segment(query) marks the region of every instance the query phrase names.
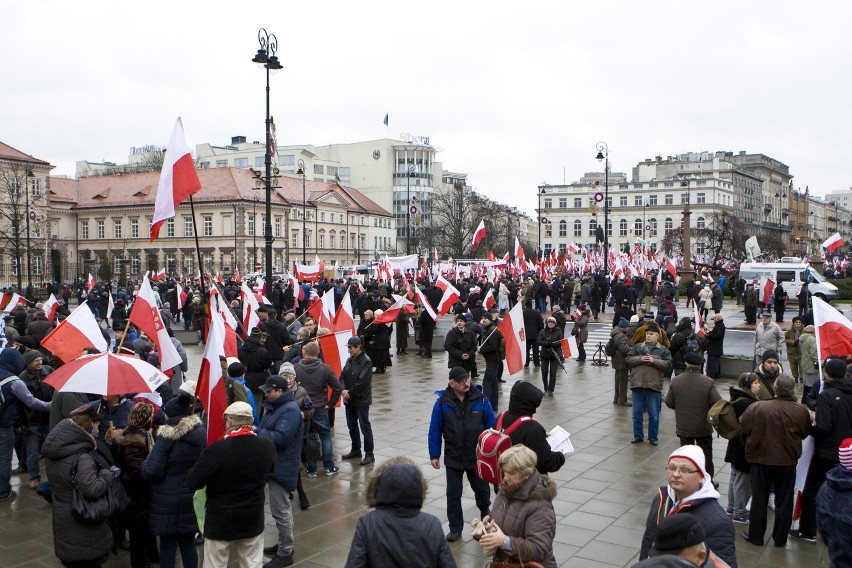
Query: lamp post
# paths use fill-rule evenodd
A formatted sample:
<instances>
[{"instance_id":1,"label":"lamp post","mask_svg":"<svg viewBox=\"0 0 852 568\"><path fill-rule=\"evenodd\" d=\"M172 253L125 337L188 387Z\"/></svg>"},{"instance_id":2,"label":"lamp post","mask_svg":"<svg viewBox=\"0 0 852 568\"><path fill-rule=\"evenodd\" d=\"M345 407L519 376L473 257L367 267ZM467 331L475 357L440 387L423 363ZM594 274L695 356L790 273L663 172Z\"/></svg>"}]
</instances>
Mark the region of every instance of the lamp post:
<instances>
[{"instance_id":1,"label":"lamp post","mask_svg":"<svg viewBox=\"0 0 852 568\"><path fill-rule=\"evenodd\" d=\"M407 184L406 216L406 255L410 254L410 220L411 210L410 181L412 176L416 170L416 166L413 164L408 164L406 172Z\"/></svg>"},{"instance_id":2,"label":"lamp post","mask_svg":"<svg viewBox=\"0 0 852 568\"><path fill-rule=\"evenodd\" d=\"M609 211L608 190L608 175L609 171L608 148L606 142L600 142L596 144L597 153L596 158L599 162L603 161L605 166L605 183L604 206L604 228L603 232L604 240L604 275L609 275L608 266L608 215Z\"/></svg>"},{"instance_id":3,"label":"lamp post","mask_svg":"<svg viewBox=\"0 0 852 568\"><path fill-rule=\"evenodd\" d=\"M257 232L256 207L258 200L256 194L253 200L253 232L253 244L254 252L253 256L254 264L253 269L255 272L259 270L257 266L258 261L257 238L256 240Z\"/></svg>"},{"instance_id":4,"label":"lamp post","mask_svg":"<svg viewBox=\"0 0 852 568\"><path fill-rule=\"evenodd\" d=\"M305 164L303 160L299 159L297 164L298 164L297 174L302 175L303 185L303 196L302 219L302 264L306 264L306 177Z\"/></svg>"},{"instance_id":5,"label":"lamp post","mask_svg":"<svg viewBox=\"0 0 852 568\"><path fill-rule=\"evenodd\" d=\"M27 279L28 285L27 292L29 292L32 287L31 257L30 232L30 218L32 210L30 207L29 188L29 179L34 177L33 171L27 168L26 176L24 181L25 187L25 202L27 207L26 218L26 243L27 265Z\"/></svg>"},{"instance_id":6,"label":"lamp post","mask_svg":"<svg viewBox=\"0 0 852 568\"><path fill-rule=\"evenodd\" d=\"M682 245L683 263L683 271L691 274L692 270L691 259L691 221L690 198L690 184L688 178L681 182L681 187L686 187L687 192L686 195L687 196L683 212L683 241Z\"/></svg>"},{"instance_id":7,"label":"lamp post","mask_svg":"<svg viewBox=\"0 0 852 568\"><path fill-rule=\"evenodd\" d=\"M272 145L272 129L273 119L270 114L270 73L283 68L276 55L277 47L277 39L274 34L270 34L262 27L258 32L258 40L260 47L252 60L253 62L263 66L266 70L266 80L265 147L265 182L266 190L265 203L266 217L264 225L265 243L265 267L267 280L272 279L272 232L271 217L272 157L273 150Z\"/></svg>"},{"instance_id":8,"label":"lamp post","mask_svg":"<svg viewBox=\"0 0 852 568\"><path fill-rule=\"evenodd\" d=\"M540 184L538 190L539 188L538 199L538 241L537 245L539 252L539 257L541 257L544 249L542 241L542 226L547 218L542 214L541 197L544 194L546 194L546 190L547 184ZM511 244L509 248L511 251Z\"/></svg>"}]
</instances>

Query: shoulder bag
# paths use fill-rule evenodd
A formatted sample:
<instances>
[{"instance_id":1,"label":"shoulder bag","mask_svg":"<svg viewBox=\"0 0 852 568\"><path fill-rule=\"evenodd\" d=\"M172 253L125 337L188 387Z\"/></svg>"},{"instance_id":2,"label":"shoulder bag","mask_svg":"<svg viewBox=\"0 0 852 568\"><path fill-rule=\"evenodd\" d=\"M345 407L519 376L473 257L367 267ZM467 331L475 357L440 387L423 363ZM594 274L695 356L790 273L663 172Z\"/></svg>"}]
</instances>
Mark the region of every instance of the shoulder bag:
<instances>
[{"instance_id":1,"label":"shoulder bag","mask_svg":"<svg viewBox=\"0 0 852 568\"><path fill-rule=\"evenodd\" d=\"M498 560L492 561L488 564L488 568L544 568L542 564L538 562L530 560L525 561L524 557L531 557L528 544L526 540L520 538L512 537L514 553L518 555L518 560Z\"/></svg>"},{"instance_id":2,"label":"shoulder bag","mask_svg":"<svg viewBox=\"0 0 852 568\"><path fill-rule=\"evenodd\" d=\"M119 513L129 504L130 500L118 476L112 477L106 492L99 498L90 500L85 497L80 490L76 479L80 454L75 458L71 473L72 495L72 516L80 523L86 525L95 525L103 522L113 515Z\"/></svg>"}]
</instances>

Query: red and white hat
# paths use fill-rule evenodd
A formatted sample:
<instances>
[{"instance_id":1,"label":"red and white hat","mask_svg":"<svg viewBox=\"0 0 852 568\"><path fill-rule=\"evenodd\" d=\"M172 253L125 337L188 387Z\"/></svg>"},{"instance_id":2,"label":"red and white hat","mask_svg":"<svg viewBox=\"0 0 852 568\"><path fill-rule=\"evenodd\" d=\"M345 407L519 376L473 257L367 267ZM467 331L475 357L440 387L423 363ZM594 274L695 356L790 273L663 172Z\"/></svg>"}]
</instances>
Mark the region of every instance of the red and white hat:
<instances>
[{"instance_id":1,"label":"red and white hat","mask_svg":"<svg viewBox=\"0 0 852 568\"><path fill-rule=\"evenodd\" d=\"M839 460L841 464L848 470L852 470L852 438L845 438L841 443L839 447L838 454Z\"/></svg>"},{"instance_id":2,"label":"red and white hat","mask_svg":"<svg viewBox=\"0 0 852 568\"><path fill-rule=\"evenodd\" d=\"M707 477L705 466L705 456L703 451L698 445L684 445L670 454L668 461L675 458L685 459L693 463L700 472L703 479Z\"/></svg>"}]
</instances>

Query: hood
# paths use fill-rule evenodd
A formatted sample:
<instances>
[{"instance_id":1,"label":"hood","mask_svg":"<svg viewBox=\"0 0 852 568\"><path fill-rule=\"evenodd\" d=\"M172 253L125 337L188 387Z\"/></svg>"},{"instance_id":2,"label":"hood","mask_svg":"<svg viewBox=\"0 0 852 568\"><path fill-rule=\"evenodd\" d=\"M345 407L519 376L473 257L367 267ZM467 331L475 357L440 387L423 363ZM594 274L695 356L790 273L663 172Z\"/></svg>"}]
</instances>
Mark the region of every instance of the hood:
<instances>
[{"instance_id":1,"label":"hood","mask_svg":"<svg viewBox=\"0 0 852 568\"><path fill-rule=\"evenodd\" d=\"M242 347L246 352L251 353L256 352L262 346L257 342L250 338L244 342Z\"/></svg>"},{"instance_id":2,"label":"hood","mask_svg":"<svg viewBox=\"0 0 852 568\"><path fill-rule=\"evenodd\" d=\"M186 436L191 433L196 427L201 426L201 421L199 416L187 416L182 418L174 425L166 425L159 428L157 433L157 437L173 441L177 441L183 438L187 437L187 441L191 441L191 437ZM202 444L203 446L206 442L206 436L204 436L205 441Z\"/></svg>"},{"instance_id":3,"label":"hood","mask_svg":"<svg viewBox=\"0 0 852 568\"><path fill-rule=\"evenodd\" d=\"M150 431L140 429L129 426L123 429L117 429L114 440L115 443L121 446L140 445L145 445L152 446L149 442L150 436Z\"/></svg>"},{"instance_id":4,"label":"hood","mask_svg":"<svg viewBox=\"0 0 852 568\"><path fill-rule=\"evenodd\" d=\"M832 379L826 383L826 388L834 388L848 394L852 394L852 379L844 377L845 378Z\"/></svg>"},{"instance_id":5,"label":"hood","mask_svg":"<svg viewBox=\"0 0 852 568\"><path fill-rule=\"evenodd\" d=\"M833 490L846 492L852 490L852 472L841 465L837 465L826 473L826 482Z\"/></svg>"},{"instance_id":6,"label":"hood","mask_svg":"<svg viewBox=\"0 0 852 568\"><path fill-rule=\"evenodd\" d=\"M48 459L54 460L58 460L71 455L82 452L95 450L96 444L94 437L84 430L70 419L65 419L58 423L46 438L42 448L42 456Z\"/></svg>"},{"instance_id":7,"label":"hood","mask_svg":"<svg viewBox=\"0 0 852 568\"><path fill-rule=\"evenodd\" d=\"M801 333L805 333L807 334L814 335L815 331L815 329L814 325L808 325L803 328Z\"/></svg>"},{"instance_id":8,"label":"hood","mask_svg":"<svg viewBox=\"0 0 852 568\"><path fill-rule=\"evenodd\" d=\"M676 328L676 333L691 331L692 329L692 323L691 319L687 317L683 317L679 322Z\"/></svg>"},{"instance_id":9,"label":"hood","mask_svg":"<svg viewBox=\"0 0 852 568\"><path fill-rule=\"evenodd\" d=\"M17 376L23 371L25 367L23 355L16 349L10 348L5 348L0 353L0 379L6 378L13 375Z\"/></svg>"},{"instance_id":10,"label":"hood","mask_svg":"<svg viewBox=\"0 0 852 568\"><path fill-rule=\"evenodd\" d=\"M543 399L544 393L531 383L524 381L518 381L512 386L508 409L509 412L516 415L528 416L532 416L540 405Z\"/></svg>"},{"instance_id":11,"label":"hood","mask_svg":"<svg viewBox=\"0 0 852 568\"><path fill-rule=\"evenodd\" d=\"M547 476L540 473L535 469L532 475L525 481L521 485L512 495L512 498L526 500L542 500L552 502L557 493L556 483ZM501 485L501 490L505 490L505 486Z\"/></svg>"},{"instance_id":12,"label":"hood","mask_svg":"<svg viewBox=\"0 0 852 568\"><path fill-rule=\"evenodd\" d=\"M734 385L729 388L729 393L731 402L737 398L745 397L750 399L757 400L756 396L752 393L738 386Z\"/></svg>"},{"instance_id":13,"label":"hood","mask_svg":"<svg viewBox=\"0 0 852 568\"><path fill-rule=\"evenodd\" d=\"M610 335L613 338L620 334L624 334L625 330L617 326L611 330ZM628 325L628 328L624 328L629 330L629 326Z\"/></svg>"},{"instance_id":14,"label":"hood","mask_svg":"<svg viewBox=\"0 0 852 568\"><path fill-rule=\"evenodd\" d=\"M721 496L717 490L712 486L712 479L710 475L706 474L703 479L702 486L694 493L684 498L682 501L678 502L674 490L667 486L666 485L667 494L676 507L688 503L696 502L707 499L714 499L718 500Z\"/></svg>"},{"instance_id":15,"label":"hood","mask_svg":"<svg viewBox=\"0 0 852 568\"><path fill-rule=\"evenodd\" d=\"M299 361L298 365L302 367L306 371L312 374L324 364L319 358L315 359L306 359L304 358Z\"/></svg>"},{"instance_id":16,"label":"hood","mask_svg":"<svg viewBox=\"0 0 852 568\"><path fill-rule=\"evenodd\" d=\"M386 507L395 506L412 509L421 509L427 490L427 483L419 469L410 459L403 457L397 457L384 462L375 468L368 481L365 491L365 496L368 506L375 507Z\"/></svg>"}]
</instances>

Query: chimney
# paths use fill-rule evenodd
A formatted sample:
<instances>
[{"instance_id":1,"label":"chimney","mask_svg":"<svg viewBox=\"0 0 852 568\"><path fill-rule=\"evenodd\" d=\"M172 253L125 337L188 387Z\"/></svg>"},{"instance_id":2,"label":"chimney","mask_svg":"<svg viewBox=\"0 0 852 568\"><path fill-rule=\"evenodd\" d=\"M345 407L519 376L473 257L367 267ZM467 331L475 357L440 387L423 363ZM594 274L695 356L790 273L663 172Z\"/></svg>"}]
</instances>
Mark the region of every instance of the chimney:
<instances>
[{"instance_id":1,"label":"chimney","mask_svg":"<svg viewBox=\"0 0 852 568\"><path fill-rule=\"evenodd\" d=\"M244 136L233 136L231 140L231 145L235 145L245 143L246 141L246 137Z\"/></svg>"}]
</instances>

